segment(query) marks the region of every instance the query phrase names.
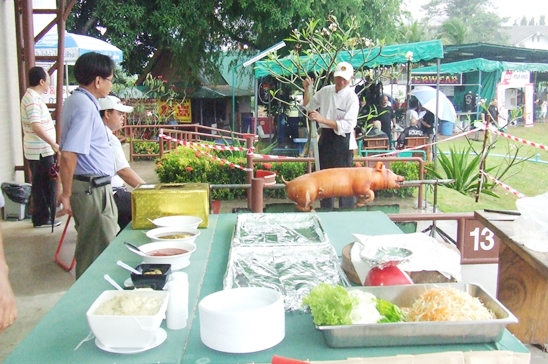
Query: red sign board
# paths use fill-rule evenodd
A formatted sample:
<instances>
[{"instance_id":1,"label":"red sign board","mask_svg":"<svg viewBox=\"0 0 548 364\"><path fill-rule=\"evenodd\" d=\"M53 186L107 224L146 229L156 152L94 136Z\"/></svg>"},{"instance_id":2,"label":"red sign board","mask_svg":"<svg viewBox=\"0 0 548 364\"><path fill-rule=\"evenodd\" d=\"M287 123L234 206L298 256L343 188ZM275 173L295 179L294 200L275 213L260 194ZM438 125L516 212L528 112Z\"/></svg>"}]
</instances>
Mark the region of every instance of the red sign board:
<instances>
[{"instance_id":1,"label":"red sign board","mask_svg":"<svg viewBox=\"0 0 548 364\"><path fill-rule=\"evenodd\" d=\"M411 85L436 85L438 80L437 74L433 73L413 73L411 76ZM462 74L460 73L452 75L444 74L440 74L439 79L439 85L462 85Z\"/></svg>"},{"instance_id":2,"label":"red sign board","mask_svg":"<svg viewBox=\"0 0 548 364\"><path fill-rule=\"evenodd\" d=\"M492 231L476 220L465 220L464 231L464 238L463 245L461 248L462 263L494 263L498 262L500 240Z\"/></svg>"}]
</instances>

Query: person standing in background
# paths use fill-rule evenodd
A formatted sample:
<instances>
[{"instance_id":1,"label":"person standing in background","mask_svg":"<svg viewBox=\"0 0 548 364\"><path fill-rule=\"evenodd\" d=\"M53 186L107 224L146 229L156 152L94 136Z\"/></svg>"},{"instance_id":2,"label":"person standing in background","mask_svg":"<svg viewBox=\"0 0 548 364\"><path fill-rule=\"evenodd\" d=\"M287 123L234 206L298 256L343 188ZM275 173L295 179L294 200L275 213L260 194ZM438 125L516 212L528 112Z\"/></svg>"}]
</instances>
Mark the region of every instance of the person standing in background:
<instances>
[{"instance_id":1,"label":"person standing in background","mask_svg":"<svg viewBox=\"0 0 548 364\"><path fill-rule=\"evenodd\" d=\"M108 139L108 131L100 116L98 98L106 97L111 91L113 80L114 63L110 57L92 51L79 57L74 65L74 74L79 86L67 99L63 105L62 122L60 173L63 189L57 201L63 206L58 215L70 214L74 217L77 239L75 253L76 263L76 278L78 279L115 237L118 230L117 213L110 183L112 177L115 173L114 160Z\"/></svg>"},{"instance_id":2,"label":"person standing in background","mask_svg":"<svg viewBox=\"0 0 548 364\"><path fill-rule=\"evenodd\" d=\"M0 228L0 334L14 322L17 317L16 299L9 280L9 268L5 258L2 232ZM0 208L4 207L4 199L2 194L0 192Z\"/></svg>"},{"instance_id":3,"label":"person standing in background","mask_svg":"<svg viewBox=\"0 0 548 364\"><path fill-rule=\"evenodd\" d=\"M56 142L56 133L54 124L47 106L40 96L49 90L50 76L42 67L32 67L28 72L29 86L21 101L20 110L24 137L23 141L24 155L28 161L32 176L32 184L31 193L33 204L32 223L35 228L52 227L51 216L51 209L54 201L57 184L50 176L50 171L55 164L55 154L59 152L59 146ZM59 226L62 221L54 221L53 226Z\"/></svg>"},{"instance_id":4,"label":"person standing in background","mask_svg":"<svg viewBox=\"0 0 548 364\"><path fill-rule=\"evenodd\" d=\"M131 194L127 189L124 182L134 188L141 184L145 184L145 182L130 166L126 158L119 139L112 132L120 130L123 126L126 114L133 111L133 107L124 105L119 98L111 95L99 99L100 113L109 135L109 141L114 157L116 175L112 177L111 184L118 212L118 223L121 232L132 220L131 201Z\"/></svg>"},{"instance_id":5,"label":"person standing in background","mask_svg":"<svg viewBox=\"0 0 548 364\"><path fill-rule=\"evenodd\" d=\"M540 108L540 121L545 124L547 115L548 109L548 102L545 98L541 103Z\"/></svg>"},{"instance_id":6,"label":"person standing in background","mask_svg":"<svg viewBox=\"0 0 548 364\"><path fill-rule=\"evenodd\" d=\"M319 150L320 169L343 167L353 167L353 152L357 147L354 135L354 129L357 124L357 119L360 107L358 97L350 85L354 72L352 65L347 62L339 62L334 73L334 85L325 86L316 92L313 97L313 105L314 109L310 109L310 103L312 99L309 88L313 84L313 80L308 76L303 82L304 93L303 100L303 107L309 111L309 119L319 123L320 139L318 144ZM354 206L355 197L340 197L339 208L348 208ZM327 198L320 201L321 208L332 209L334 205L334 198Z\"/></svg>"},{"instance_id":7,"label":"person standing in background","mask_svg":"<svg viewBox=\"0 0 548 364\"><path fill-rule=\"evenodd\" d=\"M419 117L418 113L419 109L419 104L417 100L416 99L412 99L411 101L410 99L410 108L406 111L405 120L405 126L406 128L412 125L410 121L414 119L417 122L413 124L418 126Z\"/></svg>"},{"instance_id":8,"label":"person standing in background","mask_svg":"<svg viewBox=\"0 0 548 364\"><path fill-rule=\"evenodd\" d=\"M381 99L381 103L379 107L377 119L381 121L382 131L387 135L389 140L388 143L390 149L392 149L392 129L396 127L396 122L394 112L392 108L388 103L388 98L385 94Z\"/></svg>"}]
</instances>

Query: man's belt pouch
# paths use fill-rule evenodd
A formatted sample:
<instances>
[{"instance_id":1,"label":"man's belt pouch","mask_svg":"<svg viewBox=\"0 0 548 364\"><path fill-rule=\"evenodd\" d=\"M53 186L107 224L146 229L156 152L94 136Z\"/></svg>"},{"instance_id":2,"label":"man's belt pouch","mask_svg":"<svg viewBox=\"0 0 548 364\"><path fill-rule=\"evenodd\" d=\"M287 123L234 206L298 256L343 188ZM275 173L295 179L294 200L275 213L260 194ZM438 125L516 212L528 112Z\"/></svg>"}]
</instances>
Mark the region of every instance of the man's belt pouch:
<instances>
[{"instance_id":1,"label":"man's belt pouch","mask_svg":"<svg viewBox=\"0 0 548 364\"><path fill-rule=\"evenodd\" d=\"M110 184L111 180L111 176L106 175L108 176L104 176L93 178L91 182L93 187L99 187L104 186Z\"/></svg>"}]
</instances>

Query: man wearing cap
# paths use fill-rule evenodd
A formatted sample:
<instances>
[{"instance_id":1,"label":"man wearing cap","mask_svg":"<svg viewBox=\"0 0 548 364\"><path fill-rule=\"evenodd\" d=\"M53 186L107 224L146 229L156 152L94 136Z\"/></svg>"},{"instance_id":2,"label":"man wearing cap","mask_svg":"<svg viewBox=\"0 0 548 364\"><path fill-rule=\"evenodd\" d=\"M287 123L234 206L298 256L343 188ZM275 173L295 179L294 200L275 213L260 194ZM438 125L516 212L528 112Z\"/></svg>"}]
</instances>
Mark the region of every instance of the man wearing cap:
<instances>
[{"instance_id":1,"label":"man wearing cap","mask_svg":"<svg viewBox=\"0 0 548 364\"><path fill-rule=\"evenodd\" d=\"M58 215L70 214L74 217L77 239L75 252L76 266L76 278L80 277L93 262L114 239L118 231L117 212L110 184L111 178L115 173L114 160L108 139L109 134L100 116L98 98L106 97L111 91L113 79L114 63L110 57L92 51L79 57L74 65L74 74L79 86L64 103L61 120L62 124L60 170L63 189L57 200L63 206Z\"/></svg>"},{"instance_id":2,"label":"man wearing cap","mask_svg":"<svg viewBox=\"0 0 548 364\"><path fill-rule=\"evenodd\" d=\"M303 82L304 92L303 105L309 112L309 119L319 123L320 140L318 144L319 150L320 169L336 168L353 166L353 150L358 147L353 133L356 126L360 106L358 97L350 85L354 71L352 65L347 62L341 62L337 65L334 75L334 84L323 87L311 97L309 88L313 85L313 80L308 76ZM339 207L346 208L354 206L354 197L344 197L339 199ZM320 201L321 208L332 209L334 205L334 198L327 198Z\"/></svg>"},{"instance_id":3,"label":"man wearing cap","mask_svg":"<svg viewBox=\"0 0 548 364\"><path fill-rule=\"evenodd\" d=\"M145 182L130 166L126 158L119 139L112 133L122 128L126 114L133 111L133 107L124 105L119 98L111 95L106 97L99 99L100 110L100 114L107 129L110 145L113 153L116 173L111 180L111 184L118 212L118 223L121 232L132 220L131 209L131 194L126 188L124 182L134 188L141 184L145 184Z\"/></svg>"}]
</instances>

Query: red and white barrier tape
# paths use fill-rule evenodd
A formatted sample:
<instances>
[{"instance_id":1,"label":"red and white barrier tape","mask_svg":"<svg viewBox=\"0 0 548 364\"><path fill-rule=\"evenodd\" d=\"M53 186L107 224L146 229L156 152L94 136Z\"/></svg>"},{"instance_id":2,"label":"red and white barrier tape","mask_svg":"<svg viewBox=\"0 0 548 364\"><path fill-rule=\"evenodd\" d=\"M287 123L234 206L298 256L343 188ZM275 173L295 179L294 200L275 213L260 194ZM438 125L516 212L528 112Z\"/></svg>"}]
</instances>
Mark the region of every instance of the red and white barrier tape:
<instances>
[{"instance_id":1,"label":"red and white barrier tape","mask_svg":"<svg viewBox=\"0 0 548 364\"><path fill-rule=\"evenodd\" d=\"M204 155L215 161L219 161L221 165L224 164L228 165L231 169L235 168L240 169L244 171L250 171L250 169L239 165L229 161L225 159L220 158L209 153L207 153L195 147L197 146L208 147L211 145L206 144L189 142L178 140L174 138L167 136L163 134L158 135L164 139L173 141L177 143L185 146L195 151L200 154ZM242 150L246 150L245 148ZM217 148L212 148L215 149Z\"/></svg>"},{"instance_id":2,"label":"red and white barrier tape","mask_svg":"<svg viewBox=\"0 0 548 364\"><path fill-rule=\"evenodd\" d=\"M163 134L159 134L159 137L188 147L195 146L203 147L211 149L226 151L245 151L249 154L252 154L255 158L272 159L295 159L295 157L268 155L256 154L253 152L253 148L249 149L244 147L236 147L223 145L207 144L202 143L190 142L182 140L179 140L170 136Z\"/></svg>"},{"instance_id":3,"label":"red and white barrier tape","mask_svg":"<svg viewBox=\"0 0 548 364\"><path fill-rule=\"evenodd\" d=\"M548 148L544 145L526 140L518 137L513 136L495 129L495 130L490 129L490 131L496 134L521 143L531 146L536 147L543 150L548 150Z\"/></svg>"},{"instance_id":4,"label":"red and white barrier tape","mask_svg":"<svg viewBox=\"0 0 548 364\"><path fill-rule=\"evenodd\" d=\"M480 170L480 174L481 173L493 181L497 184L502 187L506 190L517 196L519 198L523 198L527 196L523 194L514 189L509 186L498 180L492 176L491 176L482 170Z\"/></svg>"}]
</instances>

